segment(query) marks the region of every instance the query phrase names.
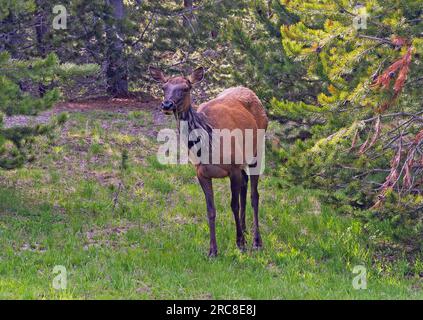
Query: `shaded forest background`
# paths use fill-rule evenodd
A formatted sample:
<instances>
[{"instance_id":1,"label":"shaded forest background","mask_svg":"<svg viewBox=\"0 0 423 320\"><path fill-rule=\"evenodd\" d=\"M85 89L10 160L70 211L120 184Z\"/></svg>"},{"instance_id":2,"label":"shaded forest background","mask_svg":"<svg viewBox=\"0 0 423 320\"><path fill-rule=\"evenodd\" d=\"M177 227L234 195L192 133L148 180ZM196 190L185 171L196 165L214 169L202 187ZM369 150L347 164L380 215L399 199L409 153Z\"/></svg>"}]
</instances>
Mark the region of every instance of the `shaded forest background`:
<instances>
[{"instance_id":1,"label":"shaded forest background","mask_svg":"<svg viewBox=\"0 0 423 320\"><path fill-rule=\"evenodd\" d=\"M284 187L298 185L320 190L322 200L333 205L340 213L358 215L363 219L382 219L390 222L395 229L397 239L421 248L421 235L423 231L423 115L421 86L423 82L422 62L423 44L422 4L420 0L388 1L374 0L361 4L356 1L335 1L265 0L249 1L189 0L171 1L125 0L61 1L67 12L66 29L54 29L52 22L61 12L53 13L54 4L50 1L36 0L0 0L0 168L9 169L24 165L35 156L31 146L35 136L48 133L53 127L66 121L66 115L58 116L51 124L32 127L2 128L2 116L21 114L32 115L51 107L60 100L76 100L107 95L115 98L158 96L158 91L149 78L147 69L151 65L159 66L170 74L186 74L200 64L208 70L206 80L196 89L194 95L197 103L210 99L227 86L244 85L254 89L264 103L273 122L275 135L269 138L269 150L279 161L275 173Z\"/></svg>"}]
</instances>

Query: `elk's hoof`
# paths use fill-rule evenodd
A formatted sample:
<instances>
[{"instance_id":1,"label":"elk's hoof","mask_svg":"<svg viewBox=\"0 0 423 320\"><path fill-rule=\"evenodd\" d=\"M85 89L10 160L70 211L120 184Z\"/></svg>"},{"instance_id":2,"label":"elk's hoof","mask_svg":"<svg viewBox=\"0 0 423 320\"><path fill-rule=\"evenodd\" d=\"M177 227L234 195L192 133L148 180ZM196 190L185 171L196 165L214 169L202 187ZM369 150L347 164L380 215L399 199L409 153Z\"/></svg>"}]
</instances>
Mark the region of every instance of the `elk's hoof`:
<instances>
[{"instance_id":1,"label":"elk's hoof","mask_svg":"<svg viewBox=\"0 0 423 320\"><path fill-rule=\"evenodd\" d=\"M264 247L260 244L253 244L253 250L257 250L258 251L262 249Z\"/></svg>"},{"instance_id":2,"label":"elk's hoof","mask_svg":"<svg viewBox=\"0 0 423 320\"><path fill-rule=\"evenodd\" d=\"M217 257L217 249L210 249L208 255L209 258L212 258Z\"/></svg>"},{"instance_id":3,"label":"elk's hoof","mask_svg":"<svg viewBox=\"0 0 423 320\"><path fill-rule=\"evenodd\" d=\"M246 242L244 238L241 239L237 241L237 245L238 249L242 252L245 252L246 250Z\"/></svg>"},{"instance_id":4,"label":"elk's hoof","mask_svg":"<svg viewBox=\"0 0 423 320\"><path fill-rule=\"evenodd\" d=\"M255 239L254 240L253 245L253 249L256 250L260 250L264 247L263 246L261 238L257 238Z\"/></svg>"}]
</instances>

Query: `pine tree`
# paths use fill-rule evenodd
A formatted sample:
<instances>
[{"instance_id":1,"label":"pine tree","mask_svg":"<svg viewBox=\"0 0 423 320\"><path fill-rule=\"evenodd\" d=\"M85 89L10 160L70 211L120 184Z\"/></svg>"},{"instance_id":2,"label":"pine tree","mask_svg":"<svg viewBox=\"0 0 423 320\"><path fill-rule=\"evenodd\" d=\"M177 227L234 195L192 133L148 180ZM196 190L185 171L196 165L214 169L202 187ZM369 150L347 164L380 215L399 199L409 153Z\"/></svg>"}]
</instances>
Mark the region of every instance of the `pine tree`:
<instances>
[{"instance_id":1,"label":"pine tree","mask_svg":"<svg viewBox=\"0 0 423 320\"><path fill-rule=\"evenodd\" d=\"M111 96L126 96L129 91L136 91L146 87L145 83L149 83L148 66L152 64L159 64L170 72L186 73L197 64L206 64L206 66L217 70L219 65L203 53L215 49L226 50L222 47L225 22L229 16L236 14L240 4L228 0L222 1L209 0L189 1L178 0L165 2L145 0L141 1L130 1L79 0L63 2L69 13L68 29L57 32L53 31L46 35L49 39L50 49L56 53L61 60L77 63L95 63L103 66L104 73L99 77L104 83L96 83L97 87L104 87Z\"/></svg>"},{"instance_id":2,"label":"pine tree","mask_svg":"<svg viewBox=\"0 0 423 320\"><path fill-rule=\"evenodd\" d=\"M112 96L119 97L129 96L128 85L128 76L124 58L123 22L126 14L123 0L108 0L107 3L111 8L112 13L112 17L106 17L105 22L106 20L107 56L107 69L106 73L108 81L108 91Z\"/></svg>"},{"instance_id":3,"label":"pine tree","mask_svg":"<svg viewBox=\"0 0 423 320\"><path fill-rule=\"evenodd\" d=\"M289 57L281 43L281 25L291 25L298 21L298 17L294 14L287 11L284 5L278 0L256 0L249 3L244 10L243 14L237 16L229 22L229 28L228 37L233 48L230 56L231 64L235 66L232 71L232 78L231 85L237 85L242 84L253 89L264 103L270 117L281 124L275 132L275 141L280 146L286 145L296 139L305 139L310 137L310 125L320 122L319 117L304 117L297 107L281 109L280 104L287 106L295 106L299 101L302 106L308 106L307 110L311 110L311 105L316 101L318 82L308 78L305 70L300 63Z\"/></svg>"},{"instance_id":4,"label":"pine tree","mask_svg":"<svg viewBox=\"0 0 423 320\"><path fill-rule=\"evenodd\" d=\"M388 212L393 220L409 226L415 231L422 230L422 215L415 215L422 207L423 164L422 151L423 144L422 107L422 97L420 92L422 68L419 58L423 54L422 28L422 10L421 1L367 1L365 5L356 5L349 1L312 1L286 0L285 4L288 11L301 19L294 25L282 25L282 42L286 53L293 59L305 65L310 81L319 81L322 90L311 108L300 103L288 104L282 101L274 103L282 112L301 111L304 116L314 117L319 114L324 121L312 129L313 139L293 145L284 174L289 175L294 181L303 183L311 187L319 187L330 191L332 200L365 208Z\"/></svg>"},{"instance_id":5,"label":"pine tree","mask_svg":"<svg viewBox=\"0 0 423 320\"><path fill-rule=\"evenodd\" d=\"M236 50L233 62L242 67L234 72L236 83L242 82L255 89L259 96L270 105L273 98L294 101L302 101L307 104L315 101L315 95L313 88L304 76L304 70L300 65L289 58L281 44L281 38L280 25L293 25L298 19L295 14L288 12L278 0L252 1L245 10L245 14L231 22L229 37Z\"/></svg>"},{"instance_id":6,"label":"pine tree","mask_svg":"<svg viewBox=\"0 0 423 320\"><path fill-rule=\"evenodd\" d=\"M47 133L54 125L63 120L57 120L47 125L38 125L34 127L21 127L3 128L3 115L17 115L21 114L32 115L49 108L59 100L61 93L60 89L64 83L76 76L84 76L98 71L98 67L94 65L87 65L77 66L69 63L60 65L57 55L53 53L48 53L48 49L44 45L44 38L46 31L38 13L40 2L26 1L7 1L0 12L0 37L5 40L0 47L0 168L10 169L23 164L28 158L28 152L31 148L31 143L36 135ZM17 21L21 19L29 24L22 25ZM35 53L30 51L34 48Z\"/></svg>"}]
</instances>

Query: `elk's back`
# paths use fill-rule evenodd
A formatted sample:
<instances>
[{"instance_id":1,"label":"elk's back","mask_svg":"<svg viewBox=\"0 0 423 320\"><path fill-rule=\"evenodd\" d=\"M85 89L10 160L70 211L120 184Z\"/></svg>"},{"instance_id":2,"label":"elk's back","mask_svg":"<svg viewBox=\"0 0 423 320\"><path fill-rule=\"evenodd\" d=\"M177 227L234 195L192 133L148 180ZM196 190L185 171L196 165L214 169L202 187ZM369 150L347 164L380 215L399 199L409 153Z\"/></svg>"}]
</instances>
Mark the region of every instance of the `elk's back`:
<instances>
[{"instance_id":1,"label":"elk's back","mask_svg":"<svg viewBox=\"0 0 423 320\"><path fill-rule=\"evenodd\" d=\"M222 103L230 108L239 108L240 104L244 108L251 113L256 122L258 129L267 129L268 123L268 119L264 108L260 100L255 93L251 90L247 88L241 86L237 87L228 88L218 95L216 99L210 101L212 104L216 102Z\"/></svg>"}]
</instances>

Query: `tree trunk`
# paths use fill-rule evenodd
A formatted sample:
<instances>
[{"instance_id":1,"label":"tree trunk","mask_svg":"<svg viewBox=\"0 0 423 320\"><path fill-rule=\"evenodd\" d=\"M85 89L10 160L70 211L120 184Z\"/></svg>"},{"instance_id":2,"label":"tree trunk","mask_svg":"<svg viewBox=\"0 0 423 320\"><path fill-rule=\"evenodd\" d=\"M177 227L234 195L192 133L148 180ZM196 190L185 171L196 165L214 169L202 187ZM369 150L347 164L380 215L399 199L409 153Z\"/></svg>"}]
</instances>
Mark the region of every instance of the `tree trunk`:
<instances>
[{"instance_id":1,"label":"tree trunk","mask_svg":"<svg viewBox=\"0 0 423 320\"><path fill-rule=\"evenodd\" d=\"M18 20L14 13L10 10L8 15L2 22L4 25L3 33L0 34L0 40L1 38L0 47L1 52L4 50L9 52L12 58L17 59L22 59L24 55L20 52L19 48L21 47L22 43L20 32L19 34L20 29L20 25Z\"/></svg>"},{"instance_id":2,"label":"tree trunk","mask_svg":"<svg viewBox=\"0 0 423 320\"><path fill-rule=\"evenodd\" d=\"M193 16L192 12L193 6L193 0L184 0L184 10L186 11L183 16L183 23L184 27L189 28L193 28L192 21Z\"/></svg>"},{"instance_id":3,"label":"tree trunk","mask_svg":"<svg viewBox=\"0 0 423 320\"><path fill-rule=\"evenodd\" d=\"M128 88L128 77L124 54L124 48L122 28L122 23L125 17L125 10L123 0L106 0L107 4L111 6L112 10L113 19L106 18L107 24L107 28L106 32L107 36L107 68L106 72L108 88L108 93L115 97L127 97L129 93Z\"/></svg>"},{"instance_id":4,"label":"tree trunk","mask_svg":"<svg viewBox=\"0 0 423 320\"><path fill-rule=\"evenodd\" d=\"M42 58L45 58L47 53L46 45L45 36L48 30L46 13L42 8L42 0L36 1L37 9L35 20L36 24L35 28L36 34L36 41L37 41L36 45L38 53ZM38 85L38 89L40 97L44 96L47 90L47 88L41 81Z\"/></svg>"},{"instance_id":5,"label":"tree trunk","mask_svg":"<svg viewBox=\"0 0 423 320\"><path fill-rule=\"evenodd\" d=\"M48 30L47 25L47 19L45 15L45 13L42 8L42 4L40 1L36 1L37 7L37 11L35 20L36 24L35 28L36 32L37 48L39 55L43 58L47 57L46 56L46 49L45 36Z\"/></svg>"}]
</instances>

